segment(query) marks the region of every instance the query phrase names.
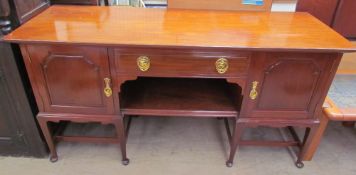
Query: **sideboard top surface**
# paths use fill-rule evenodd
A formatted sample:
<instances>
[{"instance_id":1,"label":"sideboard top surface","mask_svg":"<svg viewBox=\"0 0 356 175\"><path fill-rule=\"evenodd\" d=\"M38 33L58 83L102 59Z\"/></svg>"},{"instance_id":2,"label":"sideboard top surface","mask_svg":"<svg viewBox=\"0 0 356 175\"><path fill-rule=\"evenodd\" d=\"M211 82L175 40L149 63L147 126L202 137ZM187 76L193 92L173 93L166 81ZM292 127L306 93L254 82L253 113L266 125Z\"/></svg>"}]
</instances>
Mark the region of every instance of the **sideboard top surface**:
<instances>
[{"instance_id":1,"label":"sideboard top surface","mask_svg":"<svg viewBox=\"0 0 356 175\"><path fill-rule=\"evenodd\" d=\"M298 50L347 52L356 50L350 42L315 18L308 14L299 12L294 13L278 12L243 12L225 11L162 9L147 9L141 8L119 7L75 6L52 6L5 37L4 40L17 43L66 43L113 46L145 46L223 48L262 50Z\"/></svg>"}]
</instances>

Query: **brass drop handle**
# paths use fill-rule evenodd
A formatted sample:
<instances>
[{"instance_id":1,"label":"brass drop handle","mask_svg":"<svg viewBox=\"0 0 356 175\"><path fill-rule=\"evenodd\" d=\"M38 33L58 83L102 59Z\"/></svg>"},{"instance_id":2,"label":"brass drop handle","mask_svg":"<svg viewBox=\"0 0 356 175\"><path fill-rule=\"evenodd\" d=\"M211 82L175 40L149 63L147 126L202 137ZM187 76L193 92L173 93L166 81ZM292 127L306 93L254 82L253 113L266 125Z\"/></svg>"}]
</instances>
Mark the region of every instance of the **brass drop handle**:
<instances>
[{"instance_id":1,"label":"brass drop handle","mask_svg":"<svg viewBox=\"0 0 356 175\"><path fill-rule=\"evenodd\" d=\"M112 94L112 90L110 86L111 82L111 79L109 78L104 78L105 88L104 87L104 92L106 96L106 97L110 97Z\"/></svg>"},{"instance_id":2,"label":"brass drop handle","mask_svg":"<svg viewBox=\"0 0 356 175\"><path fill-rule=\"evenodd\" d=\"M137 65L140 71L141 70L143 72L148 71L150 67L150 61L149 57L145 56L141 56L137 58Z\"/></svg>"},{"instance_id":3,"label":"brass drop handle","mask_svg":"<svg viewBox=\"0 0 356 175\"><path fill-rule=\"evenodd\" d=\"M218 73L223 74L227 72L229 66L228 61L226 58L220 58L215 62L215 66Z\"/></svg>"},{"instance_id":4,"label":"brass drop handle","mask_svg":"<svg viewBox=\"0 0 356 175\"><path fill-rule=\"evenodd\" d=\"M258 82L257 81L253 81L252 84L252 88L249 95L252 100L255 100L257 98L258 94L257 90Z\"/></svg>"}]
</instances>

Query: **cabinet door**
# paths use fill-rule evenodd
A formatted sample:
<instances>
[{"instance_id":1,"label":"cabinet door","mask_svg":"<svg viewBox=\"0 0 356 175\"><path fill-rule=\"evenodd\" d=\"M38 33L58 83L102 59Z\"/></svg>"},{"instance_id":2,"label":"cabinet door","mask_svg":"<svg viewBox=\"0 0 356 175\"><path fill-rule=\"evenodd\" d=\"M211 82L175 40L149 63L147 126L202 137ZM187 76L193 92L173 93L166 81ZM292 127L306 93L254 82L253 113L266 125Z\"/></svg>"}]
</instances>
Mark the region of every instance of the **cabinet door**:
<instances>
[{"instance_id":1,"label":"cabinet door","mask_svg":"<svg viewBox=\"0 0 356 175\"><path fill-rule=\"evenodd\" d=\"M278 53L262 54L256 54L252 57L246 89L244 95L244 105L241 113L241 117L272 118L288 118L292 119L301 118L310 118L314 117L315 109L322 104L330 85L333 74L340 60L337 54L316 54L282 53ZM257 94L255 99L253 99L253 89ZM255 87L253 87L253 82L257 82Z\"/></svg>"},{"instance_id":2,"label":"cabinet door","mask_svg":"<svg viewBox=\"0 0 356 175\"><path fill-rule=\"evenodd\" d=\"M45 112L64 112L90 114L109 114L113 113L113 100L112 96L107 96L104 92L104 88L108 86L111 87L111 82L104 82L105 77L110 79L110 75L107 51L105 48L90 47L54 46L42 46L28 45L27 48L28 55L25 59L26 65L30 71L30 77L40 111Z\"/></svg>"}]
</instances>

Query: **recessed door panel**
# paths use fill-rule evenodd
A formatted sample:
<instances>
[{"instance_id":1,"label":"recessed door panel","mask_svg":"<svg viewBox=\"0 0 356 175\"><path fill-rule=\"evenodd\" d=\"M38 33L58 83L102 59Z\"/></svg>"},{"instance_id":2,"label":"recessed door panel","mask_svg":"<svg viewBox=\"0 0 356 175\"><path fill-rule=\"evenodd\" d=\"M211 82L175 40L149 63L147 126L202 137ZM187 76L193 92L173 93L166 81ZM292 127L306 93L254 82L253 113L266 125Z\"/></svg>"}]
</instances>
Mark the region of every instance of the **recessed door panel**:
<instances>
[{"instance_id":1,"label":"recessed door panel","mask_svg":"<svg viewBox=\"0 0 356 175\"><path fill-rule=\"evenodd\" d=\"M260 95L257 104L258 109L262 109L271 110L275 109L278 110L308 110L310 102L312 96L315 92L317 83L320 77L321 70L317 64L311 60L301 60L285 59L281 59L271 65L264 71Z\"/></svg>"},{"instance_id":2,"label":"recessed door panel","mask_svg":"<svg viewBox=\"0 0 356 175\"><path fill-rule=\"evenodd\" d=\"M338 54L322 54L282 53L260 53L252 55L247 86L244 97L244 105L242 108L241 117L280 118L310 118L314 117L315 110L318 105L321 107L322 102L325 97L331 82L333 68L334 70L339 62Z\"/></svg>"},{"instance_id":3,"label":"recessed door panel","mask_svg":"<svg viewBox=\"0 0 356 175\"><path fill-rule=\"evenodd\" d=\"M28 65L31 65L31 69L36 83L32 86L37 86L39 94L36 98L39 98L43 103L43 108L44 112L62 112L85 113L112 113L113 109L113 101L112 96L108 96L104 93L104 89L106 86L105 78L110 78L107 52L105 48L85 47L53 46L28 46L27 48L29 55Z\"/></svg>"}]
</instances>

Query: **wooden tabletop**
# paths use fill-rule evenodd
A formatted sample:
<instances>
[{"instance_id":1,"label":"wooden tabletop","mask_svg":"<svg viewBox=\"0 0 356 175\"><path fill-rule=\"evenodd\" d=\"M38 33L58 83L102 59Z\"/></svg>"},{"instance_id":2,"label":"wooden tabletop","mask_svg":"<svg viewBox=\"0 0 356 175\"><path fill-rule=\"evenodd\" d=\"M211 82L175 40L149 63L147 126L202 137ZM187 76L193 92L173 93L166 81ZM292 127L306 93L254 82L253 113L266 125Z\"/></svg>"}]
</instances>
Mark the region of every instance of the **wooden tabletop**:
<instances>
[{"instance_id":1,"label":"wooden tabletop","mask_svg":"<svg viewBox=\"0 0 356 175\"><path fill-rule=\"evenodd\" d=\"M325 101L323 108L324 113L332 120L345 121L356 121L356 88L351 88L356 86L356 74L339 74L336 75L330 88L328 94L328 96Z\"/></svg>"},{"instance_id":2,"label":"wooden tabletop","mask_svg":"<svg viewBox=\"0 0 356 175\"><path fill-rule=\"evenodd\" d=\"M112 46L126 45L133 46L154 46L177 47L208 47L262 50L285 50L332 51L341 52L356 51L352 44L340 35L307 13L263 12L245 12L223 11L163 9L152 9L121 7L75 6L52 6L5 37L4 40L19 43L64 43L89 44Z\"/></svg>"}]
</instances>

